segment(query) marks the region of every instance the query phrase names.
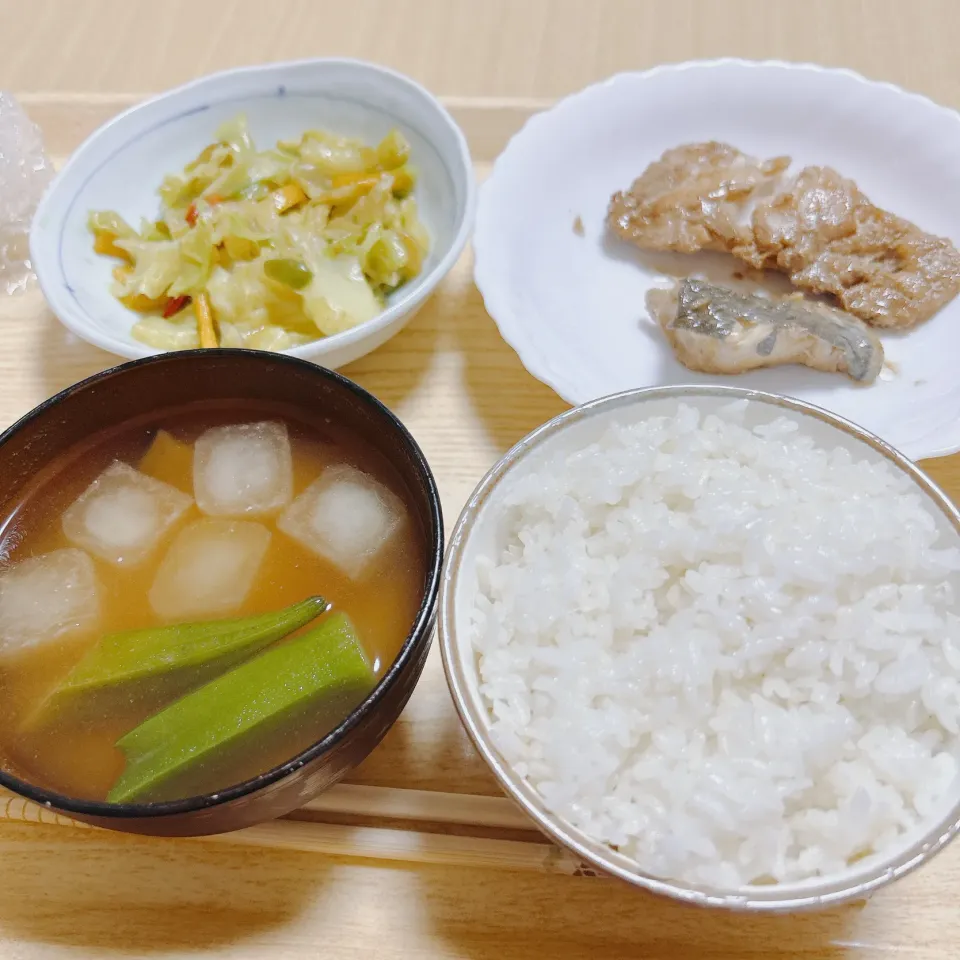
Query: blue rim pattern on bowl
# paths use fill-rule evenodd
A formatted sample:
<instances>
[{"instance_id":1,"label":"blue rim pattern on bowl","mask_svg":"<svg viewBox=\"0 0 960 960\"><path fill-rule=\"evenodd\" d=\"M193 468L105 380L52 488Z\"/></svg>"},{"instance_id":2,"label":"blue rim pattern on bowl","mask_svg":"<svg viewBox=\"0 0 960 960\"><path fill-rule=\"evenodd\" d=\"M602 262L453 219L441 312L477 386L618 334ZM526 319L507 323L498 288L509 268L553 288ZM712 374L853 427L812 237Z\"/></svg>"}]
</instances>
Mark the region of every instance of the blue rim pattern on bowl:
<instances>
[{"instance_id":1,"label":"blue rim pattern on bowl","mask_svg":"<svg viewBox=\"0 0 960 960\"><path fill-rule=\"evenodd\" d=\"M84 188L108 163L133 144L158 129L223 104L276 98L320 96L325 94L292 92L288 83L277 83L272 92L210 99L150 125L119 145L90 170L76 188L60 220L55 240L57 277L44 276L40 238L51 203L65 177L76 164L82 161L95 139L107 131L122 127L133 115L211 84L215 85L237 76L247 77L280 72L306 72L320 64L332 67L353 67L386 77L434 104L455 138L459 160L466 172L465 191L452 242L430 271L414 282L416 289L401 289L396 299L374 318L358 326L282 352L289 356L322 359L323 353L354 344L418 309L456 262L467 243L473 226L477 192L469 149L465 136L443 105L419 83L391 69L350 58L316 58L232 69L201 77L127 109L103 125L76 150L48 188L36 212L30 237L31 255L44 295L54 312L73 333L86 338L70 307L70 301L79 313L93 322L88 310L80 302L75 289L68 281L63 254L64 239L67 221ZM391 114L377 105L339 94L330 93L340 103L352 103L391 119ZM134 359L159 352L144 345L142 349L127 349L120 354ZM404 119L404 124L429 145L430 139L415 125ZM65 291L69 302L65 304L59 290ZM102 343L97 343L102 349L112 349ZM451 186L456 194L456 183L451 180Z\"/></svg>"}]
</instances>

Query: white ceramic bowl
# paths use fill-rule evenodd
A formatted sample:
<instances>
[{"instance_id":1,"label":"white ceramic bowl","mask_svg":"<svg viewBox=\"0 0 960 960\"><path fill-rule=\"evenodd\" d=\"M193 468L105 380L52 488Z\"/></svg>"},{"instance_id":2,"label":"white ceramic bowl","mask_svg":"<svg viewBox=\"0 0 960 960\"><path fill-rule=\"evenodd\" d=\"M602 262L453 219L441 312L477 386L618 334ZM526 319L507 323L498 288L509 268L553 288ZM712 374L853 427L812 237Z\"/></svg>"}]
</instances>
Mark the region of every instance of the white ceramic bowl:
<instances>
[{"instance_id":1,"label":"white ceramic bowl","mask_svg":"<svg viewBox=\"0 0 960 960\"><path fill-rule=\"evenodd\" d=\"M953 360L960 352L960 297L952 301L930 321L904 335L881 332L890 367L867 389L842 376L795 366L760 370L731 378L691 372L681 365L645 310L645 293L680 273L704 273L717 282L736 285L737 261L732 256L648 254L608 237L604 222L611 193L625 188L668 147L717 138L763 158L789 153L796 165L827 164L854 179L873 201L960 245L960 206L950 199L960 195L960 114L890 85L869 81L849 71L798 64L722 60L665 66L642 73L623 74L579 92L531 119L506 147L481 189L474 240L476 283L493 318L528 370L574 405L625 389L685 383L724 383L798 397L863 425L915 459L960 451L960 383ZM573 230L578 215L584 226L582 237ZM775 287L789 288L784 278Z\"/></svg>"},{"instance_id":2,"label":"white ceramic bowl","mask_svg":"<svg viewBox=\"0 0 960 960\"><path fill-rule=\"evenodd\" d=\"M865 430L808 404L775 395L724 386L680 386L637 390L606 397L563 413L524 438L497 463L478 485L460 516L449 543L443 571L438 627L443 663L455 705L471 739L504 788L546 834L594 867L648 890L697 905L764 912L784 912L828 906L860 898L913 870L942 849L960 831L960 796L947 811L902 838L886 855L867 858L840 873L800 882L746 887L731 892L688 886L647 874L639 864L594 840L546 807L539 794L502 757L490 733L490 713L480 693L476 654L471 642L470 618L478 588L477 557L495 555L504 494L515 479L534 467L543 456L580 449L599 438L611 422L633 423L648 416L671 415L680 402L705 410L731 400L748 399L747 423L754 425L785 415L803 420L803 429L821 445L844 446L863 458L886 460L913 480L939 519L943 536L955 542L960 535L960 512L926 475L904 456Z\"/></svg>"},{"instance_id":3,"label":"white ceramic bowl","mask_svg":"<svg viewBox=\"0 0 960 960\"><path fill-rule=\"evenodd\" d=\"M415 82L391 70L354 60L318 59L236 69L199 79L132 108L97 130L75 153L51 185L37 210L30 237L31 256L42 290L55 313L71 331L101 348L132 359L160 352L133 339L130 331L137 317L109 294L113 259L95 254L86 221L90 210L113 209L136 225L142 216L154 216L160 204L156 192L164 176L179 171L210 141L220 123L245 112L255 141L263 148L282 138L297 138L307 128L322 128L374 142L397 126L411 143L412 163L420 173L415 194L432 246L421 275L395 292L380 315L352 329L285 352L335 369L378 347L402 328L454 264L466 244L472 224L475 201L475 180L468 147L460 129L437 99Z\"/></svg>"}]
</instances>

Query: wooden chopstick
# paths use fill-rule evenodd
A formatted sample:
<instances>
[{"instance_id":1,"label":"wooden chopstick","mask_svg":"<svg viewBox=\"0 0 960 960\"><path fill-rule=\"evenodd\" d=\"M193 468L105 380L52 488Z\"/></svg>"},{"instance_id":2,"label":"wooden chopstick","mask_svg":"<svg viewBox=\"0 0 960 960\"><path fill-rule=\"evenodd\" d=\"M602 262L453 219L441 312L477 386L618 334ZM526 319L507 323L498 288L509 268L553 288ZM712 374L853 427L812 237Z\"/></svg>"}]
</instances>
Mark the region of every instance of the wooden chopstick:
<instances>
[{"instance_id":1,"label":"wooden chopstick","mask_svg":"<svg viewBox=\"0 0 960 960\"><path fill-rule=\"evenodd\" d=\"M594 875L572 855L550 843L459 836L380 827L350 826L295 820L281 819L230 833L171 842L209 842L227 845L316 853L339 857L472 867L495 868L569 875ZM472 809L487 817L487 827L499 818L513 828L520 810L510 814L500 804L512 805L507 799L468 797L442 793L441 798L408 797L401 800L386 797L390 793L426 794L430 792L344 786L336 787L331 793L340 792L342 798L322 801L323 808L330 811L352 796L367 797L368 808L380 811L387 809L406 811L409 819L422 819L427 808L442 811L453 797L461 810ZM0 821L25 822L88 830L96 829L5 791L0 791ZM489 804L460 804L461 799L495 801ZM393 816L401 819L405 815L394 812ZM452 805L446 812L452 816Z\"/></svg>"},{"instance_id":2,"label":"wooden chopstick","mask_svg":"<svg viewBox=\"0 0 960 960\"><path fill-rule=\"evenodd\" d=\"M289 820L276 820L229 834L203 838L208 841L267 849L292 850L353 858L513 870L574 875L581 873L581 864L572 855L551 844L447 835L378 827L357 827Z\"/></svg>"},{"instance_id":3,"label":"wooden chopstick","mask_svg":"<svg viewBox=\"0 0 960 960\"><path fill-rule=\"evenodd\" d=\"M509 798L345 784L340 784L300 808L310 813L361 816L383 819L404 820L519 830L536 830L534 823ZM4 811L4 805L16 800L25 803L29 802L0 788L0 819L11 819ZM45 811L52 817L57 816L51 811ZM41 807L31 804L36 810L41 811ZM61 817L71 823L75 822Z\"/></svg>"},{"instance_id":4,"label":"wooden chopstick","mask_svg":"<svg viewBox=\"0 0 960 960\"><path fill-rule=\"evenodd\" d=\"M302 809L313 813L353 815L440 823L474 825L489 828L536 830L533 821L512 801L506 797L484 796L347 784L340 784L305 805Z\"/></svg>"}]
</instances>

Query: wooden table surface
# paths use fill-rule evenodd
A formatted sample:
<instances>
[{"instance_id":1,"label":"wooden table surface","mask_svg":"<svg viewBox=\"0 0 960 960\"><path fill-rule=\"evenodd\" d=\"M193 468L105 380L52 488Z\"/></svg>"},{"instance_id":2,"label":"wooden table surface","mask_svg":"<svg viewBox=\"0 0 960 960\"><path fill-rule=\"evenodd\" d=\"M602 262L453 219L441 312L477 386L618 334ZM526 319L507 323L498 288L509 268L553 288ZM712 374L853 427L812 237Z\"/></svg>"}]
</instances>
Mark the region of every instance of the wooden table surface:
<instances>
[{"instance_id":1,"label":"wooden table surface","mask_svg":"<svg viewBox=\"0 0 960 960\"><path fill-rule=\"evenodd\" d=\"M816 915L759 919L709 914L654 900L613 881L475 867L406 864L200 841L160 841L58 826L0 822L0 958L94 957L405 958L745 957L822 958L899 956L948 960L956 956L960 922L953 895L960 886L960 845L865 905ZM698 57L726 55L805 60L848 66L960 107L960 71L955 54L960 7L954 0L625 0L360 0L354 2L163 0L0 0L0 87L26 96L36 115L77 98L77 129L90 120L79 105L109 110L115 93L144 94L229 65L315 55L356 55L395 66L458 101L470 117L493 103L494 126L474 134L493 149L510 117L615 71ZM497 332L471 282L467 255L431 305L395 341L344 371L386 401L413 429L438 474L449 523L485 467L514 442L565 404L527 374ZM438 656L431 656L423 686L388 741L353 778L355 783L483 794L496 789L459 730L442 686ZM0 379L0 420L4 424L65 385L115 361L67 336L34 293L4 305ZM954 496L960 496L960 459L949 458L926 466ZM52 131L54 151L74 145L76 130L63 121ZM432 729L427 747L410 730Z\"/></svg>"}]
</instances>

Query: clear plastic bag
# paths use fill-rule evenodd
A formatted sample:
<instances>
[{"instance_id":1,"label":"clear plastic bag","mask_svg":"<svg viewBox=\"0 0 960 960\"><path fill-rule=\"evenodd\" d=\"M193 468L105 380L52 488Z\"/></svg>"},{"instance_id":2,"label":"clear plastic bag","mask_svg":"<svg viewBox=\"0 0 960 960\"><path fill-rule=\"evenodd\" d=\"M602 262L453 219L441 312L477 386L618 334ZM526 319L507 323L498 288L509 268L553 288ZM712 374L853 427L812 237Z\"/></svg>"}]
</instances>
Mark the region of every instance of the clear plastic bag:
<instances>
[{"instance_id":1,"label":"clear plastic bag","mask_svg":"<svg viewBox=\"0 0 960 960\"><path fill-rule=\"evenodd\" d=\"M11 94L0 91L0 291L12 294L25 290L32 275L28 244L30 224L40 199L53 174L53 168L45 153L40 132Z\"/></svg>"}]
</instances>

